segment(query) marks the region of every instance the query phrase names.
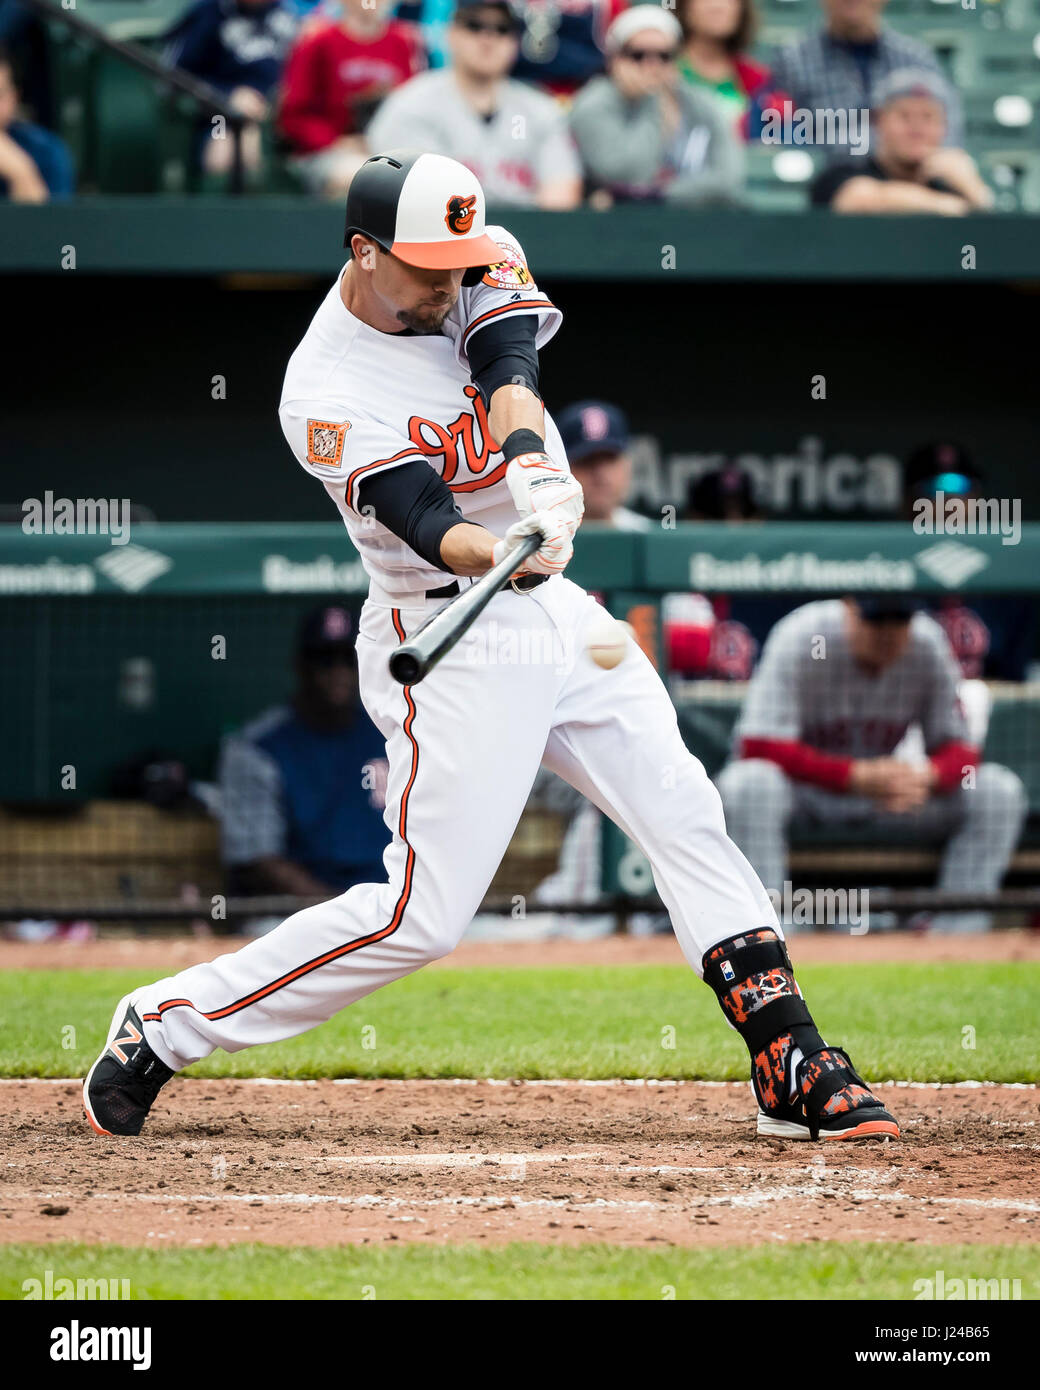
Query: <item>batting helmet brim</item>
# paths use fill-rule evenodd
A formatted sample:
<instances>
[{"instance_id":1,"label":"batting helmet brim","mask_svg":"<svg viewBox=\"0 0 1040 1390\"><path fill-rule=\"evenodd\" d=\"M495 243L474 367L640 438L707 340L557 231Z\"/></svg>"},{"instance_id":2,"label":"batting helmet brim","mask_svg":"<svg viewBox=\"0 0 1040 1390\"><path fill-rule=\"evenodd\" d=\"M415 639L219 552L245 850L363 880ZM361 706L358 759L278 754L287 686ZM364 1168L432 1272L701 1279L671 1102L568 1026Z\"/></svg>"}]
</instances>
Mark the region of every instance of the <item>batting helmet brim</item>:
<instances>
[{"instance_id":1,"label":"batting helmet brim","mask_svg":"<svg viewBox=\"0 0 1040 1390\"><path fill-rule=\"evenodd\" d=\"M449 242L393 242L389 248L391 253L407 264L421 268L442 269L467 268L497 263L503 259L503 249L489 236L484 234L475 238L461 241L457 238Z\"/></svg>"}]
</instances>

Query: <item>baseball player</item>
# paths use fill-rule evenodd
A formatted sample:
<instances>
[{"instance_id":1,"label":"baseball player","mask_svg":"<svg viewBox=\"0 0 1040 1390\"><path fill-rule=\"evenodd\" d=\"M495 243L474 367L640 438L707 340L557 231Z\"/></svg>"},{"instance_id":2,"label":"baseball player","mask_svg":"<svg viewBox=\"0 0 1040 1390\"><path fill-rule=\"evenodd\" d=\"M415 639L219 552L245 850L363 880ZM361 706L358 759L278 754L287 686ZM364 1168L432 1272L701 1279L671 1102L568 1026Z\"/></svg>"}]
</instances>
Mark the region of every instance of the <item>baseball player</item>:
<instances>
[{"instance_id":1,"label":"baseball player","mask_svg":"<svg viewBox=\"0 0 1040 1390\"><path fill-rule=\"evenodd\" d=\"M585 637L603 609L564 575L584 506L557 429L539 397L539 352L558 331L562 314L536 286L518 243L503 227L486 227L482 188L465 166L443 156L398 149L365 162L348 193L345 245L350 255L289 362L279 414L297 462L328 491L371 578L357 639L360 695L387 743L386 876L295 914L275 930L235 953L135 990L116 1007L107 1044L83 1083L86 1115L102 1135L137 1135L161 1086L181 1069L221 1048L232 1051L301 1034L374 990L451 951L478 909L512 835L541 762L569 782L620 825L648 856L686 959L717 994L727 1019L749 1045L761 1133L828 1141L899 1135L898 1127L839 1049L825 1044L801 995L769 896L725 830L720 797L679 736L674 709L652 665L633 642L621 664L606 672L588 660ZM387 672L391 651L442 605L534 534L542 543L520 570L421 684L401 686Z\"/></svg>"},{"instance_id":2,"label":"baseball player","mask_svg":"<svg viewBox=\"0 0 1040 1390\"><path fill-rule=\"evenodd\" d=\"M785 876L788 829L824 824L880 832L890 843L944 842L938 887L951 891L996 892L1021 832L1028 804L1021 780L1008 768L980 761L980 746L972 742L959 693L960 673L943 629L904 593L810 602L778 621L767 640L735 733L738 756L718 778L729 828L768 888L778 891ZM990 924L986 913L939 913L931 923L939 931L982 930ZM925 756L918 764L898 751L908 729L919 725Z\"/></svg>"}]
</instances>

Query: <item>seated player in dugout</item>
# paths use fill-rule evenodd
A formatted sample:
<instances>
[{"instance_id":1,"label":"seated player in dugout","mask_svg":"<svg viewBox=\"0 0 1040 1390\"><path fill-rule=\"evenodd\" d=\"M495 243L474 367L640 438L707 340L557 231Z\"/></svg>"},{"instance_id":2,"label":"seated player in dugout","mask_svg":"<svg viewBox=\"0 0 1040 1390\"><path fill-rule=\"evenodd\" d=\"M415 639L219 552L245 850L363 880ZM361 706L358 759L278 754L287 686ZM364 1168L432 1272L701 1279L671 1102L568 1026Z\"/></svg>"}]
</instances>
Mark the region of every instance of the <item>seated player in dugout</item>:
<instances>
[{"instance_id":1,"label":"seated player in dugout","mask_svg":"<svg viewBox=\"0 0 1040 1390\"><path fill-rule=\"evenodd\" d=\"M543 764L608 813L645 852L687 962L717 995L726 1019L747 1044L761 1134L830 1141L899 1137L898 1125L839 1049L823 1040L801 993L770 898L725 829L720 796L680 737L674 708L652 664L632 640L616 666L601 670L585 650L602 617L601 605L565 575L583 510L582 491L570 472L560 434L539 393L539 353L559 329L563 314L537 286L518 242L501 226L486 227L483 189L468 168L446 157L401 148L366 161L348 193L345 244L349 255L289 363L279 413L299 465L326 486L371 579L356 638L361 698L388 746L387 823L392 832L379 877L299 913L237 952L132 990L116 1007L105 1048L84 1080L87 1119L103 1135L137 1135L160 1089L176 1072L209 1055L296 1036L383 986L452 951L482 902ZM447 602L531 537L541 542L422 682L400 685L388 670L392 653Z\"/></svg>"},{"instance_id":2,"label":"seated player in dugout","mask_svg":"<svg viewBox=\"0 0 1040 1390\"><path fill-rule=\"evenodd\" d=\"M997 892L1019 839L1028 806L1024 787L1014 771L981 760L981 749L971 741L959 692L960 672L942 628L906 594L877 594L807 603L778 622L766 642L735 731L735 757L717 778L729 830L767 888L779 893L787 876L788 841L792 831L825 825L847 827L851 838L870 832L872 842L943 844L938 888L966 894ZM936 913L930 924L937 931L981 931L991 924L987 912ZM899 746L913 725L919 726L925 755L920 761L898 755Z\"/></svg>"},{"instance_id":3,"label":"seated player in dugout","mask_svg":"<svg viewBox=\"0 0 1040 1390\"><path fill-rule=\"evenodd\" d=\"M266 711L223 742L219 770L223 856L232 895L291 895L327 898L380 875L382 854L389 837L384 821L386 762L384 742L359 702L353 615L345 608L331 604L305 615L296 638L295 687L290 703Z\"/></svg>"}]
</instances>

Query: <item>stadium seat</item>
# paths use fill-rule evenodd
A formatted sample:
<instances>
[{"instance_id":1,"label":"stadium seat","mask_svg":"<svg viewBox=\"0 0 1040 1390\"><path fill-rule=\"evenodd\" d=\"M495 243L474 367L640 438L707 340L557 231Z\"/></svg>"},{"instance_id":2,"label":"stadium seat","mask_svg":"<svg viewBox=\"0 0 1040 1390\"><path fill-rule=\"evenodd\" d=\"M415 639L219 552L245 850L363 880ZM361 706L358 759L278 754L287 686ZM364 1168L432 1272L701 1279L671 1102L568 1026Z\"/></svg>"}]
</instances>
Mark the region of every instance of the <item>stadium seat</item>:
<instances>
[{"instance_id":1,"label":"stadium seat","mask_svg":"<svg viewBox=\"0 0 1040 1390\"><path fill-rule=\"evenodd\" d=\"M974 86L988 90L998 89L1030 96L1040 96L1040 15L1036 16L1032 34L1028 28L1014 33L980 30L974 50L975 68L972 80Z\"/></svg>"},{"instance_id":2,"label":"stadium seat","mask_svg":"<svg viewBox=\"0 0 1040 1390\"><path fill-rule=\"evenodd\" d=\"M965 99L965 122L968 148L975 152L1009 151L1015 153L1035 151L1037 147L1038 117L1040 110L1040 97L1034 100L1020 94L998 91L987 93L971 93Z\"/></svg>"},{"instance_id":3,"label":"stadium seat","mask_svg":"<svg viewBox=\"0 0 1040 1390\"><path fill-rule=\"evenodd\" d=\"M94 143L93 165L99 190L108 193L153 193L161 187L161 171L156 156L160 140L162 95L153 80L111 54L98 54L94 64L94 118L92 136Z\"/></svg>"},{"instance_id":4,"label":"stadium seat","mask_svg":"<svg viewBox=\"0 0 1040 1390\"><path fill-rule=\"evenodd\" d=\"M975 71L974 51L977 44L977 29L958 21L962 13L959 9L951 15L949 7L933 4L926 10L900 17L898 26L901 33L925 43L934 53L951 83L963 92L970 85Z\"/></svg>"},{"instance_id":5,"label":"stadium seat","mask_svg":"<svg viewBox=\"0 0 1040 1390\"><path fill-rule=\"evenodd\" d=\"M190 0L77 0L76 11L80 17L102 28L113 38L126 41L154 39L165 33L188 7Z\"/></svg>"},{"instance_id":6,"label":"stadium seat","mask_svg":"<svg viewBox=\"0 0 1040 1390\"><path fill-rule=\"evenodd\" d=\"M93 93L90 79L91 49L64 26L55 24L48 27L48 55L57 116L57 130L70 148L81 188L87 176L89 128L92 117Z\"/></svg>"},{"instance_id":7,"label":"stadium seat","mask_svg":"<svg viewBox=\"0 0 1040 1390\"><path fill-rule=\"evenodd\" d=\"M812 152L803 147L791 148L751 143L746 150L747 165L746 184L749 201L754 208L766 211L802 211L808 206L808 187L816 171L817 161Z\"/></svg>"}]
</instances>

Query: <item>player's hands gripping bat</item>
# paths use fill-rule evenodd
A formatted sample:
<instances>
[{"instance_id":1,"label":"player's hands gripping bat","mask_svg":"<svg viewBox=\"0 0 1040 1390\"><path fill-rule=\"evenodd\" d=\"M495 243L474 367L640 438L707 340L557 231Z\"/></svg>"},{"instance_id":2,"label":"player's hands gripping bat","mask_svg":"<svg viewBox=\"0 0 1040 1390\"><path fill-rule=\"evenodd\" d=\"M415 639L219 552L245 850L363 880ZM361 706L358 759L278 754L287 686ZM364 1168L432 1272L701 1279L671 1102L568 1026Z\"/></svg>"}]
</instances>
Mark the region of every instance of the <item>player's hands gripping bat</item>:
<instances>
[{"instance_id":1,"label":"player's hands gripping bat","mask_svg":"<svg viewBox=\"0 0 1040 1390\"><path fill-rule=\"evenodd\" d=\"M417 684L462 636L490 600L511 578L528 573L556 574L562 572L573 555L573 538L584 513L583 489L567 468L556 465L543 450L529 450L511 456L505 479L520 517L493 548L493 569L439 611L394 651L389 660L390 673L403 684Z\"/></svg>"},{"instance_id":2,"label":"player's hands gripping bat","mask_svg":"<svg viewBox=\"0 0 1040 1390\"><path fill-rule=\"evenodd\" d=\"M520 537L519 543L505 551L479 580L441 608L392 653L389 659L389 669L392 676L402 684L413 685L419 682L455 644L468 629L494 596L518 573L523 571L524 564L545 542L539 529ZM504 540L497 543L494 553L497 557Z\"/></svg>"},{"instance_id":3,"label":"player's hands gripping bat","mask_svg":"<svg viewBox=\"0 0 1040 1390\"><path fill-rule=\"evenodd\" d=\"M524 527L535 524L545 538L545 543L525 572L558 573L566 566L572 556L572 541L584 514L584 498L581 486L565 466L558 465L543 451L532 451L515 455L507 465L506 482L522 521L511 526L500 546L506 545L511 538L529 533ZM566 532L568 544L562 545L561 525ZM538 523L531 522L534 516L541 518ZM558 524L550 527L551 519Z\"/></svg>"},{"instance_id":4,"label":"player's hands gripping bat","mask_svg":"<svg viewBox=\"0 0 1040 1390\"><path fill-rule=\"evenodd\" d=\"M513 523L493 548L493 563L497 563L519 546L526 537L535 536L540 537L540 543L520 573L536 573L550 575L561 573L573 556L573 531L564 519L549 511L536 511Z\"/></svg>"}]
</instances>

